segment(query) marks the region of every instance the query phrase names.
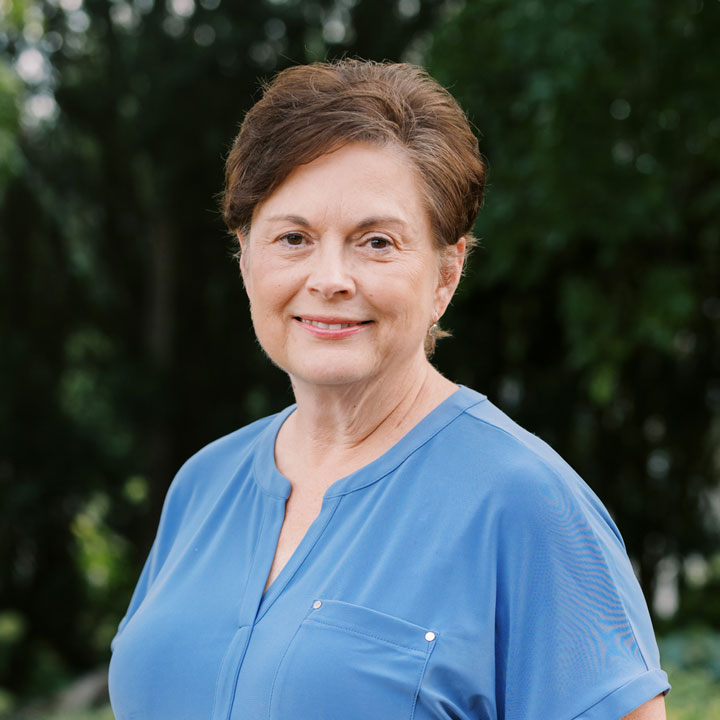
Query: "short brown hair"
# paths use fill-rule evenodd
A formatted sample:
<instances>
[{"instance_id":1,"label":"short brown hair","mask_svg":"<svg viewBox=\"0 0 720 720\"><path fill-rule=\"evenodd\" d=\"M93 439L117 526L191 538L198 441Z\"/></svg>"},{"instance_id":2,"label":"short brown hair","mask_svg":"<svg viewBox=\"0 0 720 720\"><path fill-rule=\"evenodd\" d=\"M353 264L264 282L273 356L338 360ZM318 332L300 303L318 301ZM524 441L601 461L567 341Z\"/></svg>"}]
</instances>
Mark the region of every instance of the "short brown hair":
<instances>
[{"instance_id":1,"label":"short brown hair","mask_svg":"<svg viewBox=\"0 0 720 720\"><path fill-rule=\"evenodd\" d=\"M248 112L226 161L226 185L222 203L224 220L231 232L248 230L255 207L275 190L295 168L351 142L394 143L402 147L418 171L425 190L426 201L438 248L454 244L461 238L470 234L482 201L485 171L478 149L478 143L463 112L453 97L419 66L401 63L381 63L351 59L292 67L279 73L271 83L265 85L263 97Z\"/></svg>"}]
</instances>

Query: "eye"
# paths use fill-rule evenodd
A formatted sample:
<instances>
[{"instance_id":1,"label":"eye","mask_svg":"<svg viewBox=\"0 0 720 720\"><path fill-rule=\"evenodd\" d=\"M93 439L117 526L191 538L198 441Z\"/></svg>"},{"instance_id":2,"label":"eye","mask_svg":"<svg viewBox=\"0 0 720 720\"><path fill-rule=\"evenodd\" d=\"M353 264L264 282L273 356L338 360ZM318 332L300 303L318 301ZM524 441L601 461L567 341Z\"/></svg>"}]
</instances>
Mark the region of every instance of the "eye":
<instances>
[{"instance_id":1,"label":"eye","mask_svg":"<svg viewBox=\"0 0 720 720\"><path fill-rule=\"evenodd\" d=\"M304 237L301 233L291 232L283 235L278 239L286 245L293 247L298 247L302 245L305 241Z\"/></svg>"},{"instance_id":2,"label":"eye","mask_svg":"<svg viewBox=\"0 0 720 720\"><path fill-rule=\"evenodd\" d=\"M384 250L389 248L392 246L392 242L389 238L382 236L372 236L365 242L369 247L375 250Z\"/></svg>"}]
</instances>

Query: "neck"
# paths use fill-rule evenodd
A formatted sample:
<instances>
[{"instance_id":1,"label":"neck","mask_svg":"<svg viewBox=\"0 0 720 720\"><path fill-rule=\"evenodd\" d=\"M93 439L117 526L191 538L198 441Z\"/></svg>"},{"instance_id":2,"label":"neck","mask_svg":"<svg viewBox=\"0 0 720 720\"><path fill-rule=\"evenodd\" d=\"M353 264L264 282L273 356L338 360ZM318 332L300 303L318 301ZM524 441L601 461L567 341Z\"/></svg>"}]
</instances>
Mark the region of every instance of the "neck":
<instances>
[{"instance_id":1,"label":"neck","mask_svg":"<svg viewBox=\"0 0 720 720\"><path fill-rule=\"evenodd\" d=\"M323 476L330 482L358 469L381 455L396 443L426 415L456 390L457 386L442 376L422 355L412 369L403 373L401 377L384 375L374 380L347 386L321 386L292 382L298 407L282 427L276 445L276 458L279 470L291 479L302 475L298 468L313 469L315 476Z\"/></svg>"}]
</instances>

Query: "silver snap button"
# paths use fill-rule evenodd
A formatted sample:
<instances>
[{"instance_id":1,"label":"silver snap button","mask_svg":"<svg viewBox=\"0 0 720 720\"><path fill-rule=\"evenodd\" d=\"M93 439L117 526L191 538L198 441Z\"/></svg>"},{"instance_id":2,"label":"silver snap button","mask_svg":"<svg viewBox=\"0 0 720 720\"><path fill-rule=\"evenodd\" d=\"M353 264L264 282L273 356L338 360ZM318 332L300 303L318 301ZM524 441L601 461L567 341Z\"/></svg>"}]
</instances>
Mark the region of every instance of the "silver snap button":
<instances>
[{"instance_id":1,"label":"silver snap button","mask_svg":"<svg viewBox=\"0 0 720 720\"><path fill-rule=\"evenodd\" d=\"M436 636L434 632L430 631L425 634L425 637L426 641L431 642L435 640Z\"/></svg>"},{"instance_id":2,"label":"silver snap button","mask_svg":"<svg viewBox=\"0 0 720 720\"><path fill-rule=\"evenodd\" d=\"M322 605L322 603L320 600L316 600L313 604L313 606L311 606L315 609L319 609Z\"/></svg>"}]
</instances>

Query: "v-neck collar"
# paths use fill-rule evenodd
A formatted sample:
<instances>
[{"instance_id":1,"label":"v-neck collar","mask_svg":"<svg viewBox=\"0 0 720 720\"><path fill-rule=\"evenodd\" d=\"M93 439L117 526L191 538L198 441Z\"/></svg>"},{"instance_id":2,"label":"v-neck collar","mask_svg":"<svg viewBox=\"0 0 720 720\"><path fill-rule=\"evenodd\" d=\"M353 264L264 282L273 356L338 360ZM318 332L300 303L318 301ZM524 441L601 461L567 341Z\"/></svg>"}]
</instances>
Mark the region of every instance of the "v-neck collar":
<instances>
[{"instance_id":1,"label":"v-neck collar","mask_svg":"<svg viewBox=\"0 0 720 720\"><path fill-rule=\"evenodd\" d=\"M410 455L461 414L471 407L486 400L484 395L461 385L457 390L429 413L392 447L373 461L354 472L334 482L325 493L325 498L338 497L376 483L395 469ZM259 437L259 445L253 465L253 474L255 481L265 493L279 499L288 499L291 489L290 482L277 468L275 460L275 444L278 433L283 423L296 408L294 403L276 415Z\"/></svg>"}]
</instances>

